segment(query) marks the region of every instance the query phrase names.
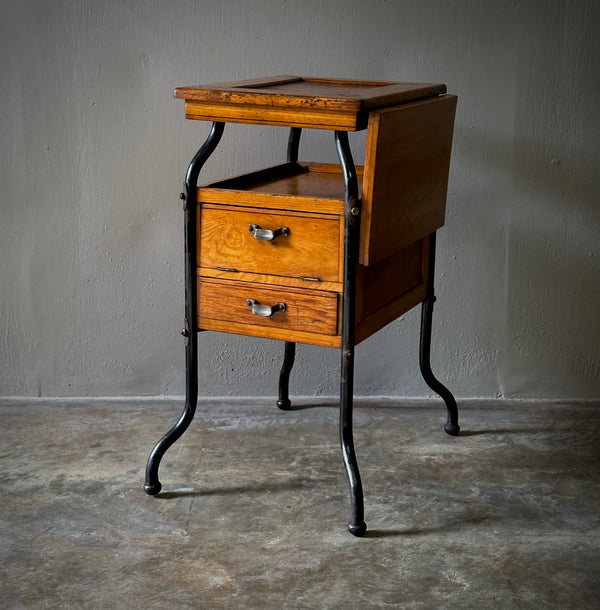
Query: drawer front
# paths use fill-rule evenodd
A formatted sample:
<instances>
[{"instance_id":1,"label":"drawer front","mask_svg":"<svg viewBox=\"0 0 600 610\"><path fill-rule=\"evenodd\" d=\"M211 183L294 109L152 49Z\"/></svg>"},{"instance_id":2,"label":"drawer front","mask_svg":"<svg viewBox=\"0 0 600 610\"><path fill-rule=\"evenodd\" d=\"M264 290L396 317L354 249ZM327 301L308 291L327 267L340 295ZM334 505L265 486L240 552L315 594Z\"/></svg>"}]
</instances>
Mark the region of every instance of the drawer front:
<instances>
[{"instance_id":1,"label":"drawer front","mask_svg":"<svg viewBox=\"0 0 600 610\"><path fill-rule=\"evenodd\" d=\"M198 286L198 299L199 327L204 328L203 322L212 320L232 323L283 329L328 335L336 335L338 324L338 294L322 291L303 291L284 288L271 288L256 284L228 281L200 279ZM269 308L273 308L272 316L258 315L269 313Z\"/></svg>"},{"instance_id":2,"label":"drawer front","mask_svg":"<svg viewBox=\"0 0 600 610\"><path fill-rule=\"evenodd\" d=\"M281 276L317 278L322 281L340 281L340 250L341 230L340 217L331 215L290 214L282 212L265 212L261 210L202 204L199 224L199 267Z\"/></svg>"}]
</instances>

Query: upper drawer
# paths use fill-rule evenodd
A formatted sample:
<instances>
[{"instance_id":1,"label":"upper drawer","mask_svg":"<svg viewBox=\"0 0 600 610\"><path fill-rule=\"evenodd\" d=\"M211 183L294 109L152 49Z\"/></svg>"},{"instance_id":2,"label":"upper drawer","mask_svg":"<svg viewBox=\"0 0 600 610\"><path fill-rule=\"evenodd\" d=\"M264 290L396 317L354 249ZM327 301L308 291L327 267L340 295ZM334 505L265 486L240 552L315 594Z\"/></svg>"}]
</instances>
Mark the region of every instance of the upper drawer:
<instances>
[{"instance_id":1,"label":"upper drawer","mask_svg":"<svg viewBox=\"0 0 600 610\"><path fill-rule=\"evenodd\" d=\"M292 277L302 277L317 278L324 282L341 281L341 254L343 229L340 216L274 211L202 203L199 218L198 249L199 267L233 269L242 272Z\"/></svg>"}]
</instances>

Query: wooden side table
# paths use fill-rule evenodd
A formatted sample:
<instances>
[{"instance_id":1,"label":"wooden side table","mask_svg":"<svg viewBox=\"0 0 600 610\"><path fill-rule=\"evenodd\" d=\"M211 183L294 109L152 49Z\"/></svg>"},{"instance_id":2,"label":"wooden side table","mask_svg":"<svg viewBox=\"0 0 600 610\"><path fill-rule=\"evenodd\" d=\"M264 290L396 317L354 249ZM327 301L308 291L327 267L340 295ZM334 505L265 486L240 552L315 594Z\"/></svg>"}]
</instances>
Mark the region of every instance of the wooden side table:
<instances>
[{"instance_id":1,"label":"wooden side table","mask_svg":"<svg viewBox=\"0 0 600 610\"><path fill-rule=\"evenodd\" d=\"M186 118L213 122L209 137L191 161L185 180L185 298L186 404L178 423L157 443L147 463L145 491L153 496L162 490L157 471L164 453L187 429L195 413L198 389L198 331L211 330L285 341L277 405L282 409L290 409L289 382L297 342L341 348L340 435L343 457L350 484L351 518L347 529L357 537L365 534L363 491L353 443L352 414L355 345L421 302L422 306L420 365L425 382L446 402L448 419L444 430L453 436L459 433L457 405L450 391L435 378L429 366L434 289L435 233L444 222L448 172L457 97L447 94L445 85L358 81L282 76L175 89L175 97L185 100ZM202 167L219 143L226 122L284 126L290 128L286 163L200 187L196 184ZM334 130L340 165L298 162L299 141L302 128ZM367 129L365 167L355 167L349 145L347 132Z\"/></svg>"}]
</instances>

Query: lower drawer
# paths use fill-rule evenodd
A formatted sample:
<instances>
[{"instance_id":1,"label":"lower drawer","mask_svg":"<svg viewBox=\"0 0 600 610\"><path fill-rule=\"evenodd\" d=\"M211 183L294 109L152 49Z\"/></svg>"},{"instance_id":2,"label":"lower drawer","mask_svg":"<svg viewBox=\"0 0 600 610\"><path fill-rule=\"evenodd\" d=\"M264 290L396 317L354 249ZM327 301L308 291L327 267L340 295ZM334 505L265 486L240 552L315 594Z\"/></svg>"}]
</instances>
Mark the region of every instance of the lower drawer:
<instances>
[{"instance_id":1,"label":"lower drawer","mask_svg":"<svg viewBox=\"0 0 600 610\"><path fill-rule=\"evenodd\" d=\"M245 334L243 324L248 326L248 334L280 339L282 335L281 331L297 331L322 335L334 336L338 334L338 294L330 292L292 289L288 288L268 287L258 284L200 278L198 284L198 325L200 329L211 329ZM263 329L264 333L251 332L250 327ZM226 328L229 322L232 328Z\"/></svg>"}]
</instances>

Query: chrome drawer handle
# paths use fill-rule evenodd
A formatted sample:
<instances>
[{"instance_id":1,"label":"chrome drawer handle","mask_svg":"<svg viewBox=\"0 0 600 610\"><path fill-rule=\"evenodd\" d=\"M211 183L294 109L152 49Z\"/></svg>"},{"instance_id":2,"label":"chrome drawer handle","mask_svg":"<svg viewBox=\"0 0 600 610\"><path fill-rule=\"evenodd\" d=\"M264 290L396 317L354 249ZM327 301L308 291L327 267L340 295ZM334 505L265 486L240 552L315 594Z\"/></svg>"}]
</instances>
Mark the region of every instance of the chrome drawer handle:
<instances>
[{"instance_id":1,"label":"chrome drawer handle","mask_svg":"<svg viewBox=\"0 0 600 610\"><path fill-rule=\"evenodd\" d=\"M253 299L247 299L247 306L251 308L253 316L254 315L265 317L271 317L274 313L278 312L282 312L286 311L287 307L286 303L279 302L272 306L264 305L260 304L257 300Z\"/></svg>"},{"instance_id":2,"label":"chrome drawer handle","mask_svg":"<svg viewBox=\"0 0 600 610\"><path fill-rule=\"evenodd\" d=\"M278 236L289 236L289 228L285 227L280 227L273 231L274 230L263 229L258 225L254 224L250 224L248 228L249 232L253 233L254 238L261 241L271 241L275 240Z\"/></svg>"}]
</instances>

